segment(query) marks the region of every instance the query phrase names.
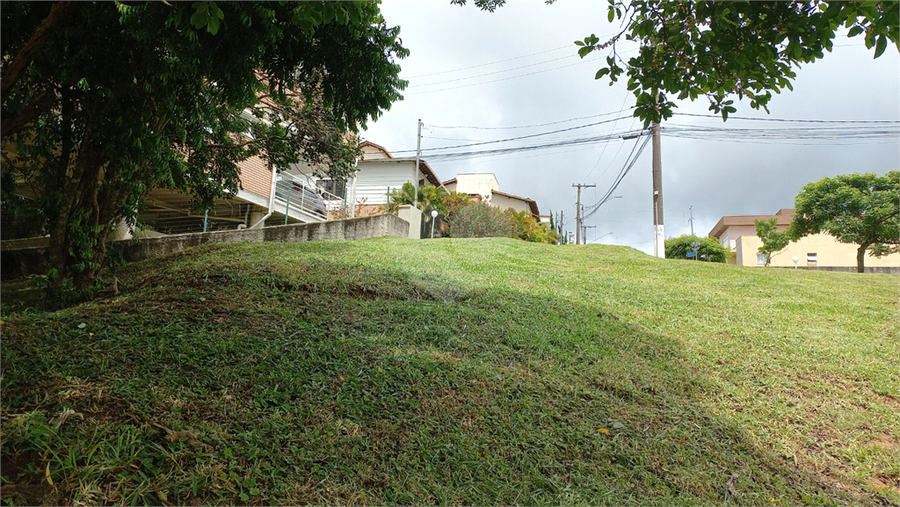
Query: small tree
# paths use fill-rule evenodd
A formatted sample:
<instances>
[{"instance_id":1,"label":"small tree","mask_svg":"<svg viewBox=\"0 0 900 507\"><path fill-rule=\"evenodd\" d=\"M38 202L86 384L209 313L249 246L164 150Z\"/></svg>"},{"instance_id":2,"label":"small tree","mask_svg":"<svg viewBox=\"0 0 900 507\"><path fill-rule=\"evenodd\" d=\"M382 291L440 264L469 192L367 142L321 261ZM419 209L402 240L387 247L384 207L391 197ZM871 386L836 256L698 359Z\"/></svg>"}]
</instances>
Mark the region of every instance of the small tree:
<instances>
[{"instance_id":1,"label":"small tree","mask_svg":"<svg viewBox=\"0 0 900 507\"><path fill-rule=\"evenodd\" d=\"M758 236L762 242L762 246L758 248L758 252L765 255L765 267L770 265L772 256L785 248L790 243L790 238L787 231L777 231L777 218L772 218L768 220L755 220L754 222Z\"/></svg>"},{"instance_id":2,"label":"small tree","mask_svg":"<svg viewBox=\"0 0 900 507\"><path fill-rule=\"evenodd\" d=\"M731 252L724 247L714 238L702 238L692 235L683 235L675 238L670 238L665 241L665 257L668 259L691 259L688 254L693 251L693 243L699 243L699 248L696 254L700 259L710 262L724 263L730 256Z\"/></svg>"},{"instance_id":3,"label":"small tree","mask_svg":"<svg viewBox=\"0 0 900 507\"><path fill-rule=\"evenodd\" d=\"M842 175L830 177L805 185L796 198L795 204L796 212L788 232L793 241L810 234L828 233L840 242L858 245L857 258L857 272L864 272L865 251L872 245L900 245L900 171L891 171L882 177L871 173Z\"/></svg>"}]
</instances>

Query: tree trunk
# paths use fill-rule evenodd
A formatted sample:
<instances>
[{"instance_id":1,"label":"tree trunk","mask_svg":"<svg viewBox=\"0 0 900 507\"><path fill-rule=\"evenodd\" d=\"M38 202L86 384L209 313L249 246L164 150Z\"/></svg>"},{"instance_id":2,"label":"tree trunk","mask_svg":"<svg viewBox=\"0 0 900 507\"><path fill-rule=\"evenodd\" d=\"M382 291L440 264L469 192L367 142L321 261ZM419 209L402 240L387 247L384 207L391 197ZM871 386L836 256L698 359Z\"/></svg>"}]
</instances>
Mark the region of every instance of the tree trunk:
<instances>
[{"instance_id":1,"label":"tree trunk","mask_svg":"<svg viewBox=\"0 0 900 507\"><path fill-rule=\"evenodd\" d=\"M50 267L55 269L57 276L64 276L67 260L67 235L70 216L76 201L76 173L77 164L72 164L72 156L74 141L70 123L73 106L70 99L70 91L65 88L60 91L61 127L61 152L58 161L56 176L55 180L50 187L43 190L51 195L46 200L54 203L56 207L51 207L56 214L48 223L49 241L47 253Z\"/></svg>"},{"instance_id":2,"label":"tree trunk","mask_svg":"<svg viewBox=\"0 0 900 507\"><path fill-rule=\"evenodd\" d=\"M864 262L865 254L867 249L870 244L863 244L858 248L857 257L857 273L865 273Z\"/></svg>"}]
</instances>

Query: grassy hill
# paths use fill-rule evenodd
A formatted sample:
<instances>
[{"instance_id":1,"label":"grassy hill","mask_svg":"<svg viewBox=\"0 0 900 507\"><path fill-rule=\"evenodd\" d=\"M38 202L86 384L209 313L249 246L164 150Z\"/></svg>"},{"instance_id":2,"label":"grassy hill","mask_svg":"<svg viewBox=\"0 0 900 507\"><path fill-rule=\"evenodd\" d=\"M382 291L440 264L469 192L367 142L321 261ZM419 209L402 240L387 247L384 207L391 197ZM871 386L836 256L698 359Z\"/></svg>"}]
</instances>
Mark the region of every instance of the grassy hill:
<instances>
[{"instance_id":1,"label":"grassy hill","mask_svg":"<svg viewBox=\"0 0 900 507\"><path fill-rule=\"evenodd\" d=\"M2 288L2 498L4 503L97 504L587 504L698 505L900 504L900 386L898 382L898 278L884 275L758 269L655 259L627 248L606 246L548 246L503 239L410 241L384 239L355 242L213 245L131 266L119 275L119 293L52 312L29 308L33 283L5 283Z\"/></svg>"}]
</instances>

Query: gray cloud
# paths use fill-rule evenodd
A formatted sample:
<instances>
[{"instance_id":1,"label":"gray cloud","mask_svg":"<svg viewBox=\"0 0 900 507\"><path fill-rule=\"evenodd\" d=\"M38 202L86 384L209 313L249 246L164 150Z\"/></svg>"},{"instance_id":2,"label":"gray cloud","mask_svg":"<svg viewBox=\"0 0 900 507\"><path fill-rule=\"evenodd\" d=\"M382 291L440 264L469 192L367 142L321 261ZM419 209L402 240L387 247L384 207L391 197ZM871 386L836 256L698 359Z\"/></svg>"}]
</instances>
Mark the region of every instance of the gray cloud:
<instances>
[{"instance_id":1,"label":"gray cloud","mask_svg":"<svg viewBox=\"0 0 900 507\"><path fill-rule=\"evenodd\" d=\"M619 112L625 104L625 116L634 102L622 83L612 86L592 78L599 65L576 58L573 41L595 32L599 36L613 33L619 27L606 21L605 2L566 0L549 6L537 1L511 2L491 15L472 6L456 7L447 1L387 0L381 6L387 23L401 26L401 38L412 55L401 63L404 77L411 77L407 95L362 135L394 152L415 149L417 118L430 126L423 133L423 152L442 180L466 172L494 172L503 190L536 199L543 213L565 211L568 230L574 231L575 193L572 183L595 183L597 188L584 191L583 204L590 205L600 198L623 166L634 140L458 160L429 159L428 152L436 147L465 143L448 139L481 141L513 137L598 121L612 116L537 128L501 130L436 128L432 126L469 126L498 127L542 124L571 118ZM662 134L666 235L670 237L690 232L688 208L693 207L695 233L706 235L721 215L770 213L793 205L794 197L804 184L828 176L852 172L885 172L899 167L900 143L896 138L844 145L822 140L815 144L756 143L675 138ZM897 120L900 116L900 58L892 48L875 61L860 39L839 39L832 55L799 70L793 89L776 96L770 104L772 118L847 120ZM601 242L630 245L646 252L652 251L650 152L649 146L614 194L623 196L607 203L589 221L588 239L602 237ZM639 127L628 117L617 122L534 140L597 136ZM725 128L745 127L749 123L677 116L663 125L701 125ZM709 114L703 100L679 103L679 113ZM738 116L768 117L744 104L738 105ZM445 72L478 65L466 71ZM626 55L633 47L619 47ZM456 81L428 86L437 81Z\"/></svg>"}]
</instances>

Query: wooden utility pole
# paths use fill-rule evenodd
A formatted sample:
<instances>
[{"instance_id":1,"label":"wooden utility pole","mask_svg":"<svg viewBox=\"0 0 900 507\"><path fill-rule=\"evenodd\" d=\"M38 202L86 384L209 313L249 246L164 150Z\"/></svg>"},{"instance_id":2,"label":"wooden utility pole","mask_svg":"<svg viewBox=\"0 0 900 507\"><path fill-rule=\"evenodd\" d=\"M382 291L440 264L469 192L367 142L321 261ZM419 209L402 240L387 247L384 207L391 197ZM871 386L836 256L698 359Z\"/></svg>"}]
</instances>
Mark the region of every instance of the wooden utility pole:
<instances>
[{"instance_id":1,"label":"wooden utility pole","mask_svg":"<svg viewBox=\"0 0 900 507\"><path fill-rule=\"evenodd\" d=\"M651 126L652 138L652 171L653 193L654 245L654 255L660 258L664 258L665 254L664 239L665 241L664 229L663 206L662 176L660 142L660 127L657 122L653 122Z\"/></svg>"},{"instance_id":2,"label":"wooden utility pole","mask_svg":"<svg viewBox=\"0 0 900 507\"><path fill-rule=\"evenodd\" d=\"M582 213L580 201L581 188L596 187L596 184L573 184L572 186L577 188L576 215L576 244L581 244L582 242L581 234L582 222Z\"/></svg>"},{"instance_id":3,"label":"wooden utility pole","mask_svg":"<svg viewBox=\"0 0 900 507\"><path fill-rule=\"evenodd\" d=\"M596 226L594 226L582 225L582 240L586 245L587 243L586 237L587 229L592 228L596 228Z\"/></svg>"},{"instance_id":4,"label":"wooden utility pole","mask_svg":"<svg viewBox=\"0 0 900 507\"><path fill-rule=\"evenodd\" d=\"M558 229L558 233L560 240L561 243L563 243L564 225L564 212L565 211L561 210L559 216Z\"/></svg>"},{"instance_id":5,"label":"wooden utility pole","mask_svg":"<svg viewBox=\"0 0 900 507\"><path fill-rule=\"evenodd\" d=\"M414 195L414 199L417 199L418 192L419 170L420 159L421 149L421 132L423 123L422 123L421 119L418 119L417 126L417 144L415 166L413 174L413 180L412 182L415 190ZM416 208L419 206L414 204Z\"/></svg>"}]
</instances>

